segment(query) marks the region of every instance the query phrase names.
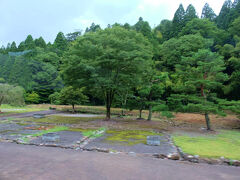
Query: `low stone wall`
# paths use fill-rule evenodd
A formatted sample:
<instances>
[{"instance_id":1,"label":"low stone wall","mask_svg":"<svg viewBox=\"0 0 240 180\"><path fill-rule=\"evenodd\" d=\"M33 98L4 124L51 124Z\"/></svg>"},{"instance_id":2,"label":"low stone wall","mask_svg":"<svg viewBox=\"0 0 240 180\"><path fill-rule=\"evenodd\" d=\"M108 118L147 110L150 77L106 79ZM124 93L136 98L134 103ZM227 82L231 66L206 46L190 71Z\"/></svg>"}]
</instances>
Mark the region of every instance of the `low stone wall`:
<instances>
[{"instance_id":1,"label":"low stone wall","mask_svg":"<svg viewBox=\"0 0 240 180\"><path fill-rule=\"evenodd\" d=\"M194 163L205 163L215 165L225 165L236 166L240 166L240 161L236 160L233 160L227 159L223 157L219 158L221 159L207 158L199 157L199 155L190 155L186 153L183 152L180 147L177 147L179 153L182 159L182 160L187 161Z\"/></svg>"}]
</instances>

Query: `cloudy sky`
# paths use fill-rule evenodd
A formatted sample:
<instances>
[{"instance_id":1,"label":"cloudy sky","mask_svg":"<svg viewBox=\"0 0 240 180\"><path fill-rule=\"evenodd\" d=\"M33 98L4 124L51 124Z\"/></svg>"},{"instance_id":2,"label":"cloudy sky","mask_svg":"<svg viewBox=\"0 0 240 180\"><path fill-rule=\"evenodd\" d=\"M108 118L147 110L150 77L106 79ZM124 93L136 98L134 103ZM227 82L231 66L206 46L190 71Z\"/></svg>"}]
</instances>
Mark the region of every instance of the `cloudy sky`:
<instances>
[{"instance_id":1,"label":"cloudy sky","mask_svg":"<svg viewBox=\"0 0 240 180\"><path fill-rule=\"evenodd\" d=\"M162 19L172 19L174 14L180 3L186 8L188 4L193 4L200 16L202 8L207 1L214 10L216 14L218 14L224 1L225 0L147 0L0 0L0 45L5 45L9 42L15 41L18 43L24 40L29 33L35 38L42 36L46 41L54 41L56 34L60 31L66 33L73 32L76 30L84 30L93 22L105 28L107 24L111 24L118 22L123 24L127 22L130 24L135 24L140 16L145 20L149 21L150 25L153 27L159 24Z\"/></svg>"}]
</instances>

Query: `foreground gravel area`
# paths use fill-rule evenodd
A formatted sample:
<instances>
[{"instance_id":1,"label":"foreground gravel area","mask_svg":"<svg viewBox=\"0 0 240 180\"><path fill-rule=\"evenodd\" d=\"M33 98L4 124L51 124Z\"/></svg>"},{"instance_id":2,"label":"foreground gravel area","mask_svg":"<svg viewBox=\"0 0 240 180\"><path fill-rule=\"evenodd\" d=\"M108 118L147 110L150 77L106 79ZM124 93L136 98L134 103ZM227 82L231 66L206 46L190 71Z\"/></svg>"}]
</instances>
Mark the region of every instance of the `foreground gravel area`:
<instances>
[{"instance_id":1,"label":"foreground gravel area","mask_svg":"<svg viewBox=\"0 0 240 180\"><path fill-rule=\"evenodd\" d=\"M41 180L45 179L50 180L64 180L68 179L75 180L83 180L87 179L94 180L96 179L101 180L126 180L124 179L139 180L145 179L149 180L153 179L174 180L180 179L189 180L201 180L205 179L212 180L239 180L240 174L240 169L236 167L216 166L204 164L195 164L178 161L174 161L143 157L135 157L127 155L117 154L111 154L95 152L84 152L59 148L43 147L20 145L9 143L0 143L0 179L3 180Z\"/></svg>"}]
</instances>

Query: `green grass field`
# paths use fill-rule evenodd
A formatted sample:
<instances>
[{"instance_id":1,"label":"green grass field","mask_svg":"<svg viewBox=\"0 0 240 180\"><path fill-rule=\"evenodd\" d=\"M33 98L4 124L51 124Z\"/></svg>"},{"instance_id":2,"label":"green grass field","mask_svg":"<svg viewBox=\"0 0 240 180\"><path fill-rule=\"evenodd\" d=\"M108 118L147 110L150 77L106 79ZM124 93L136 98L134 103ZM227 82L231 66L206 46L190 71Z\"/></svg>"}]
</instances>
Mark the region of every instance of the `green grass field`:
<instances>
[{"instance_id":1,"label":"green grass field","mask_svg":"<svg viewBox=\"0 0 240 180\"><path fill-rule=\"evenodd\" d=\"M199 155L200 157L217 158L223 157L226 158L236 160L240 160L240 131L226 130L222 130L216 135L210 135L196 136L192 137L188 135L174 135L174 143L178 146L183 150L183 152L193 155Z\"/></svg>"},{"instance_id":2,"label":"green grass field","mask_svg":"<svg viewBox=\"0 0 240 180\"><path fill-rule=\"evenodd\" d=\"M20 107L14 106L4 104L2 105L1 106L1 111L4 113L0 114L1 115L6 115L15 113L19 113L32 112L37 111L48 110L48 108L46 107L42 107L33 105L21 106Z\"/></svg>"}]
</instances>

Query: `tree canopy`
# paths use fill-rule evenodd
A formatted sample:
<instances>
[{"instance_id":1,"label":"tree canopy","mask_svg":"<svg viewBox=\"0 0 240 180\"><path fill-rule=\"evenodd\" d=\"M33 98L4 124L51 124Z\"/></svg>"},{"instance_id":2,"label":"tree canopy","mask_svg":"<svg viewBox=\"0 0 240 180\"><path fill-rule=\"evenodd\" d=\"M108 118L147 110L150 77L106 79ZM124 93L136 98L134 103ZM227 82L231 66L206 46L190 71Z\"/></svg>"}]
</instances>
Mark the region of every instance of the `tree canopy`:
<instances>
[{"instance_id":1,"label":"tree canopy","mask_svg":"<svg viewBox=\"0 0 240 180\"><path fill-rule=\"evenodd\" d=\"M104 100L107 110L106 118L110 118L110 109L116 92L126 87L133 87L140 83L141 83L141 78L147 70L148 64L151 63L152 53L152 49L151 45L143 35L131 30L127 30L121 27L115 27L111 28L108 28L104 30L100 30L94 33L88 33L78 39L69 49L65 57L63 73L65 82L70 85L75 86L85 86L98 92Z\"/></svg>"}]
</instances>

